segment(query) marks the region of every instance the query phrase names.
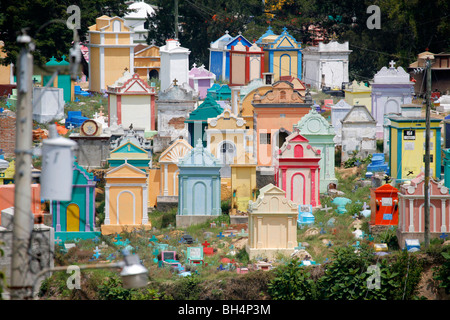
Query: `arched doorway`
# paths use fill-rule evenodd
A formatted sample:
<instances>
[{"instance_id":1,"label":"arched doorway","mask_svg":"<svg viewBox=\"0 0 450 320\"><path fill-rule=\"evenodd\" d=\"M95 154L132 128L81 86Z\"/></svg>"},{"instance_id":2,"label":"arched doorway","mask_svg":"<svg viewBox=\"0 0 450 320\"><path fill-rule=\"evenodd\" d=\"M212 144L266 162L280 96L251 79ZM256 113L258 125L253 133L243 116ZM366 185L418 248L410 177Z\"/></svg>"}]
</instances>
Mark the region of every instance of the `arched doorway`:
<instances>
[{"instance_id":1,"label":"arched doorway","mask_svg":"<svg viewBox=\"0 0 450 320\"><path fill-rule=\"evenodd\" d=\"M223 165L220 171L221 177L231 177L231 170L230 163L231 165L234 161L234 157L236 156L236 148L234 144L228 141L224 141L219 147L218 152L219 150L219 158L221 162Z\"/></svg>"},{"instance_id":2,"label":"arched doorway","mask_svg":"<svg viewBox=\"0 0 450 320\"><path fill-rule=\"evenodd\" d=\"M156 78L154 79L159 79L159 74L158 70L152 69L154 70L150 70L149 75L149 79Z\"/></svg>"},{"instance_id":3,"label":"arched doorway","mask_svg":"<svg viewBox=\"0 0 450 320\"><path fill-rule=\"evenodd\" d=\"M205 211L207 211L207 190L206 186L204 182L199 181L195 183L193 187L192 208L192 213L195 215L204 215L209 214Z\"/></svg>"},{"instance_id":4,"label":"arched doorway","mask_svg":"<svg viewBox=\"0 0 450 320\"><path fill-rule=\"evenodd\" d=\"M135 196L131 191L125 190L119 193L117 197L117 216L116 220L118 225L136 224L136 205Z\"/></svg>"},{"instance_id":5,"label":"arched doorway","mask_svg":"<svg viewBox=\"0 0 450 320\"><path fill-rule=\"evenodd\" d=\"M69 232L76 232L80 231L80 210L77 204L73 203L72 203L68 205L67 210L67 225L66 230Z\"/></svg>"},{"instance_id":6,"label":"arched doorway","mask_svg":"<svg viewBox=\"0 0 450 320\"><path fill-rule=\"evenodd\" d=\"M306 181L305 176L301 173L295 173L291 178L291 187L290 185L291 191L291 199L289 199L299 205L308 204L304 201L306 201L305 197L306 191Z\"/></svg>"}]
</instances>

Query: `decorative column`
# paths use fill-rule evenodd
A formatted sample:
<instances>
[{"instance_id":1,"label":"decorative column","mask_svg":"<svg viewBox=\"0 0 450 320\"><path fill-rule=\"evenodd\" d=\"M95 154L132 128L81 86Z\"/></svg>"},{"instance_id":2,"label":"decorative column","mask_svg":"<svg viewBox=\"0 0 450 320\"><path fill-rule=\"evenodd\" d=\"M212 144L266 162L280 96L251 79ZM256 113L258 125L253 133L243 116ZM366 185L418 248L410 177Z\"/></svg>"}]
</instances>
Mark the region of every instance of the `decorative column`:
<instances>
[{"instance_id":1,"label":"decorative column","mask_svg":"<svg viewBox=\"0 0 450 320\"><path fill-rule=\"evenodd\" d=\"M168 164L164 164L164 196L168 196Z\"/></svg>"},{"instance_id":2,"label":"decorative column","mask_svg":"<svg viewBox=\"0 0 450 320\"><path fill-rule=\"evenodd\" d=\"M90 186L86 187L86 208L85 217L86 221L85 226L85 232L90 231L90 213L89 204L89 200ZM94 200L93 198L93 202L95 202Z\"/></svg>"},{"instance_id":3,"label":"decorative column","mask_svg":"<svg viewBox=\"0 0 450 320\"><path fill-rule=\"evenodd\" d=\"M409 232L414 232L414 199L409 199L409 212L410 218L409 225Z\"/></svg>"},{"instance_id":4,"label":"decorative column","mask_svg":"<svg viewBox=\"0 0 450 320\"><path fill-rule=\"evenodd\" d=\"M218 177L216 176L212 176L212 214L219 214L217 205L219 201L219 199L217 199L217 195L220 195L220 192L217 192L217 183Z\"/></svg>"},{"instance_id":5,"label":"decorative column","mask_svg":"<svg viewBox=\"0 0 450 320\"><path fill-rule=\"evenodd\" d=\"M105 225L109 225L110 224L109 207L109 198L110 186L107 184L105 187L105 216L104 223Z\"/></svg>"},{"instance_id":6,"label":"decorative column","mask_svg":"<svg viewBox=\"0 0 450 320\"><path fill-rule=\"evenodd\" d=\"M148 224L148 189L146 184L143 184L143 206L142 223L143 225Z\"/></svg>"},{"instance_id":7,"label":"decorative column","mask_svg":"<svg viewBox=\"0 0 450 320\"><path fill-rule=\"evenodd\" d=\"M316 168L311 168L311 204L314 208L316 205L316 190L315 186L316 174Z\"/></svg>"},{"instance_id":8,"label":"decorative column","mask_svg":"<svg viewBox=\"0 0 450 320\"><path fill-rule=\"evenodd\" d=\"M257 230L256 234L257 234L256 248L261 248L263 247L262 236L262 221L263 217L262 216L258 216L257 218L256 216L257 222Z\"/></svg>"},{"instance_id":9,"label":"decorative column","mask_svg":"<svg viewBox=\"0 0 450 320\"><path fill-rule=\"evenodd\" d=\"M57 222L56 227L56 231L59 232L61 231L60 216L60 201L56 201L56 215L57 219L56 220Z\"/></svg>"},{"instance_id":10,"label":"decorative column","mask_svg":"<svg viewBox=\"0 0 450 320\"><path fill-rule=\"evenodd\" d=\"M188 214L187 201L187 197L188 191L187 193L188 188L187 181L187 177L185 176L182 177L183 189L183 198L182 210L182 214Z\"/></svg>"}]
</instances>

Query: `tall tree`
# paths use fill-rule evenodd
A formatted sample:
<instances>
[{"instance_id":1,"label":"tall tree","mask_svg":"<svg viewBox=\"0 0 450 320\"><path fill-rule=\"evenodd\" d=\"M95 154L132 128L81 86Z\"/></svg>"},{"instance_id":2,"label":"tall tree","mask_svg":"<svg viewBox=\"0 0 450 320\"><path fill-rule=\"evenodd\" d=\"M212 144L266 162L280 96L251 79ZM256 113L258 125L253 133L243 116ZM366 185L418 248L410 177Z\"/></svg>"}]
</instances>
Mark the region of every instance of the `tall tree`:
<instances>
[{"instance_id":1,"label":"tall tree","mask_svg":"<svg viewBox=\"0 0 450 320\"><path fill-rule=\"evenodd\" d=\"M67 28L65 21L70 17L71 13L67 13L67 8L71 5L76 5L80 8L81 20L80 18L81 29L78 30L81 40L85 40L87 31L89 26L95 24L95 19L101 15L118 16L123 16L126 12L127 6L122 0L23 0L19 1L11 0L2 0L0 3L0 40L5 42L3 50L7 56L1 63L5 64L14 63L19 50L16 39L23 29L31 36L36 45L36 49L33 53L36 64L42 64L48 60L51 56L60 57L63 55L68 55L73 39L73 31Z\"/></svg>"},{"instance_id":2,"label":"tall tree","mask_svg":"<svg viewBox=\"0 0 450 320\"><path fill-rule=\"evenodd\" d=\"M179 40L181 45L191 50L190 59L191 63L208 65L209 57L209 44L224 34L227 29L232 34L236 34L240 31L244 33L248 26L253 20L262 16L263 6L260 0L248 0L244 1L232 0L178 0L179 26ZM164 45L166 39L175 37L175 33L174 0L156 0L155 3L158 8L155 15L148 18L150 28L149 32L148 41L155 40L156 44L160 45Z\"/></svg>"}]
</instances>

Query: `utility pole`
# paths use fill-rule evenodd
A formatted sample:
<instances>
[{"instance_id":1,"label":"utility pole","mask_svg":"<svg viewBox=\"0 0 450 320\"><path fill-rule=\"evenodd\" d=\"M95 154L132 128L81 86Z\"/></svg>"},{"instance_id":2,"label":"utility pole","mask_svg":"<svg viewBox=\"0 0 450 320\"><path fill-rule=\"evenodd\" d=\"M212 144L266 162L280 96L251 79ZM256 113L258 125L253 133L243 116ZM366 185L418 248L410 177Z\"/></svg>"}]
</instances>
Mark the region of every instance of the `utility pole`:
<instances>
[{"instance_id":1,"label":"utility pole","mask_svg":"<svg viewBox=\"0 0 450 320\"><path fill-rule=\"evenodd\" d=\"M174 0L174 7L175 29L175 37L178 41L179 40L178 35L178 0Z\"/></svg>"},{"instance_id":2,"label":"utility pole","mask_svg":"<svg viewBox=\"0 0 450 320\"><path fill-rule=\"evenodd\" d=\"M430 120L431 98L431 62L430 57L427 57L426 62L427 87L426 98L426 120L425 143L425 163L424 192L425 196L424 215L424 243L425 249L428 249L430 242L430 188L429 184L430 180Z\"/></svg>"},{"instance_id":3,"label":"utility pole","mask_svg":"<svg viewBox=\"0 0 450 320\"><path fill-rule=\"evenodd\" d=\"M11 300L23 300L31 297L33 281L33 276L30 270L30 259L29 250L31 250L31 237L34 224L33 214L31 212L31 187L32 133L32 94L33 86L32 82L33 62L33 57L31 52L33 44L30 36L24 33L17 37L17 42L22 46L17 61L17 82L18 96L16 116L15 169L15 181L13 229L11 271L10 287L9 287Z\"/></svg>"}]
</instances>

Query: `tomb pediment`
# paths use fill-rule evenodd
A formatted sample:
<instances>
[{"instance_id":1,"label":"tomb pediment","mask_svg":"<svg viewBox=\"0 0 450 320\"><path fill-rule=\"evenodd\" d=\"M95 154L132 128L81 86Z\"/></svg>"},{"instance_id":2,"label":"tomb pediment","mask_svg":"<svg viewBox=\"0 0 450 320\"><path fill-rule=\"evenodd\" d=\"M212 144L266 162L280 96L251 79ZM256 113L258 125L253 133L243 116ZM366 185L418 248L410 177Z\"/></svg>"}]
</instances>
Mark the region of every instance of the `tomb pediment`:
<instances>
[{"instance_id":1,"label":"tomb pediment","mask_svg":"<svg viewBox=\"0 0 450 320\"><path fill-rule=\"evenodd\" d=\"M141 153L147 155L147 151L129 141L111 151L111 154L116 153Z\"/></svg>"},{"instance_id":2,"label":"tomb pediment","mask_svg":"<svg viewBox=\"0 0 450 320\"><path fill-rule=\"evenodd\" d=\"M161 163L173 163L178 164L179 161L187 155L192 148L192 147L186 140L182 139L178 139L169 146L161 155L159 159L160 164Z\"/></svg>"},{"instance_id":3,"label":"tomb pediment","mask_svg":"<svg viewBox=\"0 0 450 320\"><path fill-rule=\"evenodd\" d=\"M285 197L285 192L281 189L272 184L269 184L264 187L260 189L260 194L255 202L249 200L249 209L252 214L265 214L263 213L272 214L297 214L297 205Z\"/></svg>"},{"instance_id":4,"label":"tomb pediment","mask_svg":"<svg viewBox=\"0 0 450 320\"><path fill-rule=\"evenodd\" d=\"M354 105L352 108L347 114L343 120L342 121L341 119L342 123L351 122L366 122L375 123L376 121L370 113L365 106Z\"/></svg>"},{"instance_id":5,"label":"tomb pediment","mask_svg":"<svg viewBox=\"0 0 450 320\"><path fill-rule=\"evenodd\" d=\"M178 166L181 167L188 166L211 167L221 167L219 160L212 155L209 151L204 148L201 140L199 139L195 147L189 151L189 152L184 158L179 161Z\"/></svg>"},{"instance_id":6,"label":"tomb pediment","mask_svg":"<svg viewBox=\"0 0 450 320\"><path fill-rule=\"evenodd\" d=\"M287 81L278 81L272 85L272 89L268 91L263 95L259 94L258 89L253 98L253 102L260 104L273 104L277 103L282 104L289 104L293 103L298 104L306 103L304 99L301 95L299 91L293 89L293 84Z\"/></svg>"},{"instance_id":7,"label":"tomb pediment","mask_svg":"<svg viewBox=\"0 0 450 320\"><path fill-rule=\"evenodd\" d=\"M125 162L125 163L115 168L108 171L106 175L106 178L127 178L131 177L140 178L146 178L146 173L139 169Z\"/></svg>"}]
</instances>

